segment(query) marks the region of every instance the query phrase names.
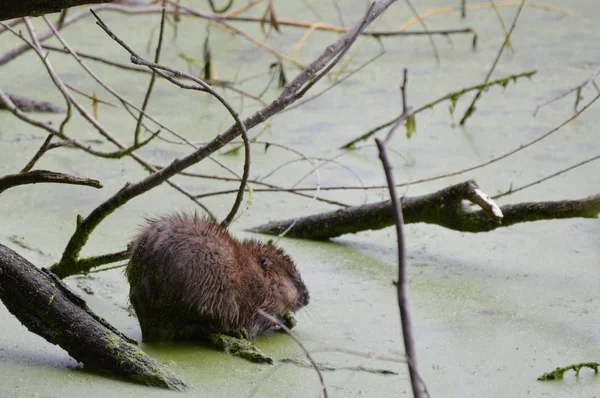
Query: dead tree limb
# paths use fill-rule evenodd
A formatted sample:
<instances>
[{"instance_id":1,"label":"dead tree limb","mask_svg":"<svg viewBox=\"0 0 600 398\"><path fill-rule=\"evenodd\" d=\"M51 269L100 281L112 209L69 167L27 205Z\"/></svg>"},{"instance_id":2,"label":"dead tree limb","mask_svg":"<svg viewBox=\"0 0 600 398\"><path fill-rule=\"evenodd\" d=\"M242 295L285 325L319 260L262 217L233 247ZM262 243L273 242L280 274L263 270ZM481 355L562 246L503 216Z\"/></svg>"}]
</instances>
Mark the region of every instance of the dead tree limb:
<instances>
[{"instance_id":1,"label":"dead tree limb","mask_svg":"<svg viewBox=\"0 0 600 398\"><path fill-rule=\"evenodd\" d=\"M43 170L34 170L0 177L0 193L7 189L20 185L40 183L56 183L76 185L83 185L98 188L102 188L100 181L83 177L72 176L67 174Z\"/></svg>"},{"instance_id":2,"label":"dead tree limb","mask_svg":"<svg viewBox=\"0 0 600 398\"><path fill-rule=\"evenodd\" d=\"M12 100L13 104L20 110L24 112L33 112L56 113L66 113L65 109L50 102L46 101L32 99L18 95L14 94L8 94L7 92L8 97ZM0 99L0 109L6 109L10 110L9 106Z\"/></svg>"},{"instance_id":3,"label":"dead tree limb","mask_svg":"<svg viewBox=\"0 0 600 398\"><path fill-rule=\"evenodd\" d=\"M402 202L398 197L396 185L392 166L387 155L387 147L400 123L409 117L411 109L407 101L407 93L408 71L405 67L403 74L403 81L400 87L402 98L402 106L403 110L401 118L390 128L385 140L375 139L390 194L390 201L393 213L393 222L396 226L398 266L398 279L395 283L397 290L397 295L404 346L413 395L414 398L422 398L429 397L425 384L419 373L412 323L412 318L410 307L409 281L407 275L406 244L402 206Z\"/></svg>"},{"instance_id":4,"label":"dead tree limb","mask_svg":"<svg viewBox=\"0 0 600 398\"><path fill-rule=\"evenodd\" d=\"M58 12L64 9L85 4L110 3L113 0L55 0L51 1L45 0L21 0L19 1L5 1L0 9L0 20L5 20L13 18L29 16L39 16L44 14Z\"/></svg>"},{"instance_id":5,"label":"dead tree limb","mask_svg":"<svg viewBox=\"0 0 600 398\"><path fill-rule=\"evenodd\" d=\"M402 207L405 224L422 222L441 226L450 229L463 232L485 232L523 222L569 218L596 218L600 212L600 193L580 200L574 200L521 203L499 207L480 191L476 183L470 180L427 195L402 198ZM390 200L381 202L348 208L326 213L322 213L295 220L276 221L252 228L251 231L275 235L282 233L296 220L296 224L285 236L308 239L324 240L350 233L354 233L366 230L375 230L394 225L393 209ZM474 211L462 201L468 200L481 206L482 210Z\"/></svg>"},{"instance_id":6,"label":"dead tree limb","mask_svg":"<svg viewBox=\"0 0 600 398\"><path fill-rule=\"evenodd\" d=\"M30 331L39 335L66 350L70 356L88 368L99 370L144 384L178 390L187 388L185 383L138 347L136 341L125 336L104 320L93 313L82 299L77 296L52 273L44 269L39 269L12 250L0 244L0 298L11 313L17 317Z\"/></svg>"}]
</instances>

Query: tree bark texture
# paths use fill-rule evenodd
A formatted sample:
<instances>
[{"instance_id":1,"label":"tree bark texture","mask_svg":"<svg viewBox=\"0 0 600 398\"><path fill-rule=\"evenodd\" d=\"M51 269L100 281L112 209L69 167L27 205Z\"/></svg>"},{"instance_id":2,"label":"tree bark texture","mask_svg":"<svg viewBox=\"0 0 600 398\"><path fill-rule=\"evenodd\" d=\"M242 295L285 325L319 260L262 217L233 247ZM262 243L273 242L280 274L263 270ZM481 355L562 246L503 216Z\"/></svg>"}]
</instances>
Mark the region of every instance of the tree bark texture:
<instances>
[{"instance_id":1,"label":"tree bark texture","mask_svg":"<svg viewBox=\"0 0 600 398\"><path fill-rule=\"evenodd\" d=\"M179 390L185 389L187 385L159 363L141 350L136 341L128 338L90 310L84 301L76 295L53 274L47 270L38 268L10 249L0 244L0 298L9 310L14 315L31 331L66 350L70 356L88 368L99 370L144 384Z\"/></svg>"},{"instance_id":2,"label":"tree bark texture","mask_svg":"<svg viewBox=\"0 0 600 398\"><path fill-rule=\"evenodd\" d=\"M29 16L38 16L50 13L58 12L63 9L86 4L108 3L113 1L111 0L2 0L2 3L0 7L0 21L1 21L13 18Z\"/></svg>"},{"instance_id":3,"label":"tree bark texture","mask_svg":"<svg viewBox=\"0 0 600 398\"><path fill-rule=\"evenodd\" d=\"M498 218L491 216L489 211L473 210L463 202L477 185L471 180L463 183L451 186L430 194L416 197L402 197L402 208L405 224L423 222L463 232L486 232L501 227L506 227L517 223L564 218L596 218L600 213L600 194L590 196L581 200L573 200L523 203L499 207L504 217ZM354 233L366 230L375 230L395 225L391 200L347 208L331 212L318 214L300 218L286 236L290 237L319 240L324 240L350 233ZM251 231L275 235L283 233L295 220L275 221L252 228Z\"/></svg>"}]
</instances>

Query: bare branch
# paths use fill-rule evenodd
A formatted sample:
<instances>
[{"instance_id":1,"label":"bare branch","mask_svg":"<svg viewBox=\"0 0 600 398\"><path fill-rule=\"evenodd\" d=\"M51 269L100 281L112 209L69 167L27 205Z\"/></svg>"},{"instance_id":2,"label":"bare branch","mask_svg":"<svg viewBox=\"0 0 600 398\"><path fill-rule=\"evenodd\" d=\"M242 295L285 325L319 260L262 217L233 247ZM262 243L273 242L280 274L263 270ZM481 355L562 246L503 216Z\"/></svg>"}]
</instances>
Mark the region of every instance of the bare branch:
<instances>
[{"instance_id":1,"label":"bare branch","mask_svg":"<svg viewBox=\"0 0 600 398\"><path fill-rule=\"evenodd\" d=\"M0 177L0 193L10 188L20 185L42 183L54 183L89 186L96 188L102 188L102 184L97 180L81 177L72 176L67 174L54 172L45 170L35 170L17 174Z\"/></svg>"},{"instance_id":2,"label":"bare branch","mask_svg":"<svg viewBox=\"0 0 600 398\"><path fill-rule=\"evenodd\" d=\"M519 223L543 220L570 218L596 218L600 213L600 193L580 200L571 200L548 202L532 202L496 207L486 195L479 192L479 188L474 181L467 181L424 196L402 197L402 207L405 224L422 222L437 225L453 230L472 233L485 232ZM366 230L376 230L394 225L393 211L390 200L347 208L331 212L317 214L302 218L296 224L288 233L290 237L321 240L329 239L349 233L354 233ZM290 226L294 219L277 221L252 228L251 231L276 235ZM482 195L485 203L483 210L475 211L463 204L463 200L482 201Z\"/></svg>"}]
</instances>

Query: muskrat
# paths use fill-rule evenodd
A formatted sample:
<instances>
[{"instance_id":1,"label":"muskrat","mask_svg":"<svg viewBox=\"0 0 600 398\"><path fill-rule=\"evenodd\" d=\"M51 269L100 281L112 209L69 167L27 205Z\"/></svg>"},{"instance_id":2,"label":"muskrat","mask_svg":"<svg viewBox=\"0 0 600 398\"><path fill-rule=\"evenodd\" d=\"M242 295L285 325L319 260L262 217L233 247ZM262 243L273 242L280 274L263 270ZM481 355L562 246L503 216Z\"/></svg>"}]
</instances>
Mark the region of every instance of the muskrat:
<instances>
[{"instance_id":1,"label":"muskrat","mask_svg":"<svg viewBox=\"0 0 600 398\"><path fill-rule=\"evenodd\" d=\"M137 315L142 331L142 337L145 342L161 342L173 340L194 340L207 338L211 333L237 334L242 333L251 339L277 326L257 311L262 310L283 322L290 311L294 312L308 304L309 294L293 261L283 250L256 240L237 241L219 224L211 220L193 215L176 215L151 221L133 242L131 259L125 271L130 285L130 301Z\"/></svg>"}]
</instances>

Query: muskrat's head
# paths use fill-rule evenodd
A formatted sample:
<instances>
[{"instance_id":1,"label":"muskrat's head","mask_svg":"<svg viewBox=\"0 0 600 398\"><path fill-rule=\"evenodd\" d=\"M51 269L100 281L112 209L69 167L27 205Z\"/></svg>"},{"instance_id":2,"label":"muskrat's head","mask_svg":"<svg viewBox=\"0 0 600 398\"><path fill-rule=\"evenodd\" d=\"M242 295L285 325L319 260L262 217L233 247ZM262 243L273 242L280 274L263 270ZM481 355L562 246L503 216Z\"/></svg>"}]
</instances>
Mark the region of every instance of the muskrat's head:
<instances>
[{"instance_id":1,"label":"muskrat's head","mask_svg":"<svg viewBox=\"0 0 600 398\"><path fill-rule=\"evenodd\" d=\"M266 244L258 241L251 240L244 242L244 244L255 260L257 265L260 269L262 285L267 290L262 298L261 309L272 315L282 319L285 313L289 311L295 312L309 303L309 293L297 269L293 260L282 250L270 244Z\"/></svg>"}]
</instances>

